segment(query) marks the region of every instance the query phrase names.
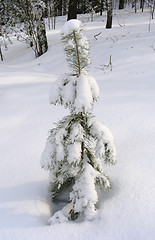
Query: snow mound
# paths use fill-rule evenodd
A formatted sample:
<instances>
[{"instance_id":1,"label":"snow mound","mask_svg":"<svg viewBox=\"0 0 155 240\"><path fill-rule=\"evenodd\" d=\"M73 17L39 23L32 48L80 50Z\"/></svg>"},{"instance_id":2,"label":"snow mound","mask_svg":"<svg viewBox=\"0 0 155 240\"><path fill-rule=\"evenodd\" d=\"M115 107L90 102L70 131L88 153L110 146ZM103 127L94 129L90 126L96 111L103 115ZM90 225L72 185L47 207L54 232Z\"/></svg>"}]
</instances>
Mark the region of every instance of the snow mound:
<instances>
[{"instance_id":1,"label":"snow mound","mask_svg":"<svg viewBox=\"0 0 155 240\"><path fill-rule=\"evenodd\" d=\"M64 24L64 25L61 32L62 34L67 35L73 32L74 31L79 31L80 28L81 30L82 25L81 21L80 21L76 19L72 19L68 21Z\"/></svg>"}]
</instances>

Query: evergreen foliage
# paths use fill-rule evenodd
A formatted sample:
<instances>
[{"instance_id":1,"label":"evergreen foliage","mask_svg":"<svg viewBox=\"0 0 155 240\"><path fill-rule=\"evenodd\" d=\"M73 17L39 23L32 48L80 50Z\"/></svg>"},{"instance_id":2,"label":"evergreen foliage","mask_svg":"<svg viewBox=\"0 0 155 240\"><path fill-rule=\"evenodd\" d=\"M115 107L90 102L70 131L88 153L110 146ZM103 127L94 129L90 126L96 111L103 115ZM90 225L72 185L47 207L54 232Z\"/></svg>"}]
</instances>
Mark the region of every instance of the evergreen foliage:
<instances>
[{"instance_id":1,"label":"evergreen foliage","mask_svg":"<svg viewBox=\"0 0 155 240\"><path fill-rule=\"evenodd\" d=\"M77 23L78 28L73 29L73 31L72 31L67 34L62 32L62 42L64 43L65 47L64 49L66 53L67 59L67 61L72 70L74 75L80 75L86 66L89 65L90 61L88 54L89 46L89 44L87 38L83 36L82 31L81 33L82 30L80 21L76 20L71 20L73 21L68 22L68 27L73 27L69 25L73 25L74 28L75 23ZM64 30L67 31L68 31L68 29Z\"/></svg>"},{"instance_id":2,"label":"evergreen foliage","mask_svg":"<svg viewBox=\"0 0 155 240\"><path fill-rule=\"evenodd\" d=\"M64 188L69 188L70 186L69 203L64 208L57 212L49 219L49 223L68 221L68 219L75 220L79 215L83 214L85 219L92 220L95 216L98 199L97 186L102 187L106 190L110 188L109 178L103 173L103 164L114 164L116 161L116 152L112 135L109 129L100 122L95 120L92 113L94 101L97 101L99 94L99 90L96 82L94 78L88 75L85 68L90 62L88 54L89 48L88 42L81 32L81 22L77 20L71 20L65 24L62 34L62 40L65 45L65 51L67 56L67 60L72 70L72 74L67 74L57 80L52 87L50 94L50 104L59 104L70 109L70 114L58 122L55 128L50 130L45 149L42 155L41 164L43 168L50 171L50 178L52 198L53 199L62 192Z\"/></svg>"}]
</instances>

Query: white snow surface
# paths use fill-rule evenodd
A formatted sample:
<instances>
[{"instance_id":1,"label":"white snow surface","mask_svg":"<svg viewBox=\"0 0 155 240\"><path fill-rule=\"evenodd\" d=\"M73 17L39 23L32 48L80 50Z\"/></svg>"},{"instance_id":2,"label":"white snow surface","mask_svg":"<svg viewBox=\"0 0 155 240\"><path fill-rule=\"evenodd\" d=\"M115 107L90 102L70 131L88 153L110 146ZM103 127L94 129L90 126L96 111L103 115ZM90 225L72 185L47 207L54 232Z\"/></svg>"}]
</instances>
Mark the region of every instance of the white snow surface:
<instances>
[{"instance_id":1,"label":"white snow surface","mask_svg":"<svg viewBox=\"0 0 155 240\"><path fill-rule=\"evenodd\" d=\"M93 23L89 21L90 15L79 15L78 18L85 23L83 34L88 38L90 45L90 52L91 64L88 73L96 79L100 90L100 97L94 108L94 115L110 129L114 137L118 158L117 166L103 168L110 177L113 189L100 196L98 205L99 209L96 218L92 221L79 221L62 223L49 226L47 222L53 211L54 205L50 205L48 189L48 173L41 168L40 163L41 155L44 149L48 130L54 127L54 123L68 114L68 110L58 106L53 106L48 103L49 93L52 83L63 74L68 72L60 33L66 17L57 17L56 30L48 30L49 51L37 59L34 58L34 53L22 43L18 42L12 37L14 44L8 46L8 52L2 48L4 56L4 62L0 62L0 157L1 161L0 174L0 240L48 240L52 239L59 240L82 240L86 239L109 240L155 240L155 165L154 161L155 151L154 143L155 139L155 69L155 20L151 20L151 31L148 31L150 18L149 11L135 13L128 9L114 11L113 27L110 31L105 29L106 15L100 16L95 15ZM112 70L108 65L111 54Z\"/></svg>"}]
</instances>

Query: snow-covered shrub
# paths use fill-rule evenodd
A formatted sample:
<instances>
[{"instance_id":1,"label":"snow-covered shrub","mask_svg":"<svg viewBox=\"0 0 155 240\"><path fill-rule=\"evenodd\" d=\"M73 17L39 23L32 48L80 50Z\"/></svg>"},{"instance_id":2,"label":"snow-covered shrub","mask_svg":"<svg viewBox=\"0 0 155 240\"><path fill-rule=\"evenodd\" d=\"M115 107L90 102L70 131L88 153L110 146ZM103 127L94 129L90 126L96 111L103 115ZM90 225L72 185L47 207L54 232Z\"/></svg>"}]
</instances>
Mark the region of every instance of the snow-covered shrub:
<instances>
[{"instance_id":1,"label":"snow-covered shrub","mask_svg":"<svg viewBox=\"0 0 155 240\"><path fill-rule=\"evenodd\" d=\"M116 160L116 151L113 142L113 137L109 129L100 122L96 121L92 113L94 102L99 98L99 88L94 78L88 75L85 68L90 63L89 54L89 45L87 39L82 35L81 22L77 20L69 20L64 26L62 33L62 40L65 45L65 51L67 56L67 60L72 71L71 74L67 74L59 78L53 85L50 94L50 103L63 105L66 108L70 108L70 114L59 121L54 129L50 130L45 149L42 155L41 162L42 167L50 172L50 179L52 196L52 200L66 188L70 187L69 202L66 206L56 213L49 219L49 223L61 222L71 220L75 220L81 213L86 219L91 220L94 218L96 211L96 205L98 201L97 186L104 187L105 190L110 188L109 178L103 173L103 163L115 164Z\"/></svg>"}]
</instances>

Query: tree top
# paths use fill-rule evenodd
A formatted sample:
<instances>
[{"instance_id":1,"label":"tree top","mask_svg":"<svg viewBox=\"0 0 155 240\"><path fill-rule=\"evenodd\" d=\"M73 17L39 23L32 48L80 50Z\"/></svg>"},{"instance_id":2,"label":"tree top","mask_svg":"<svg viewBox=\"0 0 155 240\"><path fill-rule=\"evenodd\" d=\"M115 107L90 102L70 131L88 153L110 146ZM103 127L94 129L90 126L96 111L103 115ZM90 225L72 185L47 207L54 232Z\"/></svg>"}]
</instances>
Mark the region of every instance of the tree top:
<instances>
[{"instance_id":1,"label":"tree top","mask_svg":"<svg viewBox=\"0 0 155 240\"><path fill-rule=\"evenodd\" d=\"M64 25L61 32L63 35L67 35L72 33L73 31L77 31L81 29L82 25L81 21L80 21L76 19L72 19L68 21L64 24Z\"/></svg>"}]
</instances>

